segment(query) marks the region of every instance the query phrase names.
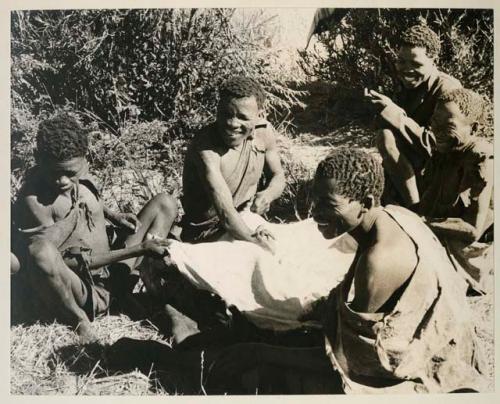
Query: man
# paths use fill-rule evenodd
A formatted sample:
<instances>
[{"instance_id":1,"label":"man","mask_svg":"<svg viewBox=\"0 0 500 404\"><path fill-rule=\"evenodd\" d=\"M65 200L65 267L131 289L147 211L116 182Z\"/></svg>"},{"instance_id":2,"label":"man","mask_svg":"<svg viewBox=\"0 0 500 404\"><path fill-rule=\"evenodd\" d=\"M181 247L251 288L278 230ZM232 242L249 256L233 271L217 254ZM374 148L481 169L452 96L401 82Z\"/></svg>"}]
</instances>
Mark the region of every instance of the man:
<instances>
[{"instance_id":1,"label":"man","mask_svg":"<svg viewBox=\"0 0 500 404\"><path fill-rule=\"evenodd\" d=\"M413 209L419 201L418 187L422 169L434 150L435 142L434 136L430 130L430 120L438 97L445 91L461 87L460 83L452 77L438 70L436 66L441 46L439 36L426 25L416 25L402 33L401 46L397 55L396 68L402 89L393 100L372 90L366 92L367 99L379 110L375 124L378 128L376 135L377 146L383 159L383 163L388 179L397 192L396 200L406 207Z\"/></svg>"},{"instance_id":2,"label":"man","mask_svg":"<svg viewBox=\"0 0 500 404\"><path fill-rule=\"evenodd\" d=\"M345 278L330 294L329 298L302 317L323 320L326 337L326 355L324 346L295 348L269 343L240 343L217 350L211 349L204 350L204 372L207 391L220 393L227 391L251 394L256 392L275 393L321 393L450 392L462 389L480 390L483 384L476 337L464 295L465 284L455 271L444 249L428 227L413 213L403 208L379 206L384 183L383 169L375 157L357 149L339 148L319 164L315 177L313 191L313 216L324 238L331 239L347 231L358 243L357 254ZM146 351L140 357L145 367L153 362L162 367L181 368L195 373L200 370L200 352L195 350L182 351L138 341L137 347ZM123 353L130 349L131 340L121 340L111 348L109 359L123 364ZM331 382L324 385L325 377ZM342 378L342 387L337 379ZM332 372L331 363L336 371Z\"/></svg>"},{"instance_id":3,"label":"man","mask_svg":"<svg viewBox=\"0 0 500 404\"><path fill-rule=\"evenodd\" d=\"M436 233L447 249L454 262L460 270L464 269L470 284L477 292L492 288L492 278L486 276L488 270L493 270L493 265L488 265L486 261L480 259L488 249L488 244L478 242L488 230L492 230L493 220L493 145L485 139L475 136L484 125L485 103L482 97L473 91L461 88L444 93L439 98L431 122L431 127L436 139L436 150L425 167L422 183L422 195L418 211L425 219L430 228Z\"/></svg>"},{"instance_id":4,"label":"man","mask_svg":"<svg viewBox=\"0 0 500 404\"><path fill-rule=\"evenodd\" d=\"M42 311L75 328L85 344L93 339L90 320L107 310L110 303L109 278L114 272L107 266L116 262L129 273L140 263L142 256L147 255L158 257L165 255L167 242L163 239L175 218L175 203L168 195L158 195L143 208L137 217L130 214L115 214L105 208L96 186L88 174L88 164L86 158L88 147L87 133L71 115L61 114L41 123L37 135L36 166L29 170L13 210L13 217L16 230L12 247L15 253L11 258L14 273L21 266L20 271L42 306ZM111 251L106 230L106 219L133 230L123 243L123 248Z\"/></svg>"},{"instance_id":5,"label":"man","mask_svg":"<svg viewBox=\"0 0 500 404\"><path fill-rule=\"evenodd\" d=\"M219 92L220 96L216 121L202 129L193 139L186 156L183 175L183 192L182 203L185 213L181 223L183 228L181 237L183 241L213 241L225 231L238 240L245 240L270 248L269 240L265 237L259 237L251 231L241 218L238 211L248 207L259 215L268 212L271 202L280 196L285 186L285 179L276 145L275 135L272 126L263 118L264 112L265 94L260 84L248 77L232 77L223 84ZM263 172L269 178L264 189L257 191Z\"/></svg>"}]
</instances>

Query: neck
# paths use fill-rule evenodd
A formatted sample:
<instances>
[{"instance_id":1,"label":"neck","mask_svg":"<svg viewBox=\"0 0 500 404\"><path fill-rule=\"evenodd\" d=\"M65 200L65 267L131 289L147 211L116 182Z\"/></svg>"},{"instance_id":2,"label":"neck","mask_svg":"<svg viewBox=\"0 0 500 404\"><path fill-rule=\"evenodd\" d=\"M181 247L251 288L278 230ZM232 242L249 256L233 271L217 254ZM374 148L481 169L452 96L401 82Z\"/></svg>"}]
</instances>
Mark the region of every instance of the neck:
<instances>
[{"instance_id":1,"label":"neck","mask_svg":"<svg viewBox=\"0 0 500 404\"><path fill-rule=\"evenodd\" d=\"M375 224L382 211L382 206L372 208L365 213L360 224L354 229L349 233L356 241L361 247L371 245L374 241L376 234L376 226Z\"/></svg>"}]
</instances>

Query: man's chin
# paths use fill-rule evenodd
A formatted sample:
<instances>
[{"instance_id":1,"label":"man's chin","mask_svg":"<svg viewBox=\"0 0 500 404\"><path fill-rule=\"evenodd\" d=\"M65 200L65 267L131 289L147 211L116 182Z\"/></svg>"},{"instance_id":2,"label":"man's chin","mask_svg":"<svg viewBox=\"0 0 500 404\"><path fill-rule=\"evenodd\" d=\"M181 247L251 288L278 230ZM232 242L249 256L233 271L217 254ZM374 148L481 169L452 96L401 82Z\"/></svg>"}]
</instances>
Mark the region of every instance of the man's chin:
<instances>
[{"instance_id":1,"label":"man's chin","mask_svg":"<svg viewBox=\"0 0 500 404\"><path fill-rule=\"evenodd\" d=\"M400 77L400 80L403 85L406 89L412 89L416 88L422 84L424 80L425 79L416 79L408 80Z\"/></svg>"}]
</instances>

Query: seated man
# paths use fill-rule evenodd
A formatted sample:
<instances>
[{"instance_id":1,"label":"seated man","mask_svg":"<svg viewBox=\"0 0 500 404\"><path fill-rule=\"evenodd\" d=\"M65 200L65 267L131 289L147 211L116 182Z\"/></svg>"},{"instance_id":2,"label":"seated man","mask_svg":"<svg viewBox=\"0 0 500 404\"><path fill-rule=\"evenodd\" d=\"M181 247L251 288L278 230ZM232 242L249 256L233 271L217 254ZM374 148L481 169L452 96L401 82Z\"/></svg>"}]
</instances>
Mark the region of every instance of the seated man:
<instances>
[{"instance_id":1,"label":"seated man","mask_svg":"<svg viewBox=\"0 0 500 404\"><path fill-rule=\"evenodd\" d=\"M62 114L40 123L36 143L36 165L28 173L13 210L14 225L17 229L12 245L15 255L10 256L14 272L21 266L20 272L48 314L75 328L83 343L93 339L90 322L95 316L107 310L110 302L108 265L119 262L130 272L145 254L160 257L166 253L166 235L175 217L175 203L168 195L158 195L143 208L138 217L128 214L114 214L104 207L96 185L88 175L88 164L86 158L88 147L87 133L72 116ZM134 232L125 239L123 248L111 251L106 230L106 218L112 222L133 228Z\"/></svg>"},{"instance_id":2,"label":"seated man","mask_svg":"<svg viewBox=\"0 0 500 404\"><path fill-rule=\"evenodd\" d=\"M392 183L398 195L393 197L403 206L410 208L419 202L418 184L423 167L434 150L435 142L434 136L429 129L431 116L434 110L437 99L443 91L459 88L460 84L456 79L438 70L436 64L441 46L439 36L425 25L417 25L408 29L402 34L401 45L396 63L396 70L402 85L402 91L394 97L394 102L389 98L372 90L366 94L371 103L381 110L375 122L378 128L377 137L377 146L382 156L387 178L386 188Z\"/></svg>"},{"instance_id":3,"label":"seated man","mask_svg":"<svg viewBox=\"0 0 500 404\"><path fill-rule=\"evenodd\" d=\"M314 318L322 319L326 336L326 354L324 347L289 347L263 343L240 343L220 349L204 350L204 365L207 391L255 394L256 390L268 393L322 393L449 392L466 389L478 390L482 389L482 374L476 337L464 293L465 283L455 270L444 249L432 232L417 215L403 208L379 206L384 185L383 168L374 156L360 150L339 148L319 164L315 177L313 192L314 205L313 216L324 238L331 239L347 231L359 244L356 256L346 276L323 303L303 316L304 320ZM139 356L145 366L155 363L159 366L200 371L200 352L195 350L172 350L163 345L140 342L136 346L154 354ZM122 340L110 349L108 359L123 364L124 353L130 348L131 340ZM337 373L333 373L327 358L331 361ZM326 376L331 383L323 383ZM338 381L340 375L342 387Z\"/></svg>"},{"instance_id":4,"label":"seated man","mask_svg":"<svg viewBox=\"0 0 500 404\"><path fill-rule=\"evenodd\" d=\"M480 259L489 245L478 242L493 223L493 174L494 170L493 157L493 144L482 138L474 136L484 123L485 100L478 94L468 89L457 89L440 95L432 120L432 130L436 139L436 150L425 167L422 183L422 194L418 212L426 218L427 223L440 239L447 249L457 267L465 270L471 286L479 292L492 287L492 278L487 279L485 272L493 269L493 263L488 264Z\"/></svg>"},{"instance_id":5,"label":"seated man","mask_svg":"<svg viewBox=\"0 0 500 404\"><path fill-rule=\"evenodd\" d=\"M258 239L240 218L238 211L247 207L259 214L264 214L269 208L271 202L280 196L285 186L285 179L277 149L274 131L271 125L262 118L264 110L265 94L259 83L247 77L232 77L219 89L220 96L216 121L200 130L191 142L185 160L183 176L183 192L182 203L185 213L181 222L182 230L181 237L183 241L193 242L214 240L225 231L238 240L245 240L269 247L262 238ZM263 172L269 179L264 189L256 192Z\"/></svg>"}]
</instances>

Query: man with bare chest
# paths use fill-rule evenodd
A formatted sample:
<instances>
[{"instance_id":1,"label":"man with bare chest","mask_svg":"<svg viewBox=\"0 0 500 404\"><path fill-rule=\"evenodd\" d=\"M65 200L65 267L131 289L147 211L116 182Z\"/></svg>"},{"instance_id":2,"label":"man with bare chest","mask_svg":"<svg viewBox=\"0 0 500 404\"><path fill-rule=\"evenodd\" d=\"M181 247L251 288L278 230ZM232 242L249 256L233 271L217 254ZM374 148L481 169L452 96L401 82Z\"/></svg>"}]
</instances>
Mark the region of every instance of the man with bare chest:
<instances>
[{"instance_id":1,"label":"man with bare chest","mask_svg":"<svg viewBox=\"0 0 500 404\"><path fill-rule=\"evenodd\" d=\"M270 124L263 119L265 96L262 87L255 81L245 77L232 77L221 88L216 122L202 129L194 138L188 150L185 161L183 177L183 193L182 202L185 212L181 225L183 229L181 236L184 241L211 241L226 230L236 239L249 241L265 245L265 238L256 237L241 219L237 212L248 207L259 215L267 212L271 202L280 196L285 186L285 179L277 149L274 131ZM259 181L263 173L269 177L264 189L258 192Z\"/></svg>"},{"instance_id":2,"label":"man with bare chest","mask_svg":"<svg viewBox=\"0 0 500 404\"><path fill-rule=\"evenodd\" d=\"M36 166L29 170L13 210L14 239L12 243L11 271L20 273L47 314L75 328L84 343L93 339L90 322L95 316L106 311L110 305L109 279L111 270L108 265L118 263L129 272L133 271L144 255L159 256L166 254L167 243L164 239L175 217L175 202L168 195L157 195L141 211L137 217L132 214L114 213L105 207L95 183L88 174L88 164L86 158L88 147L87 133L71 115L60 115L41 123L37 135ZM115 225L127 227L132 231L119 250L111 250L106 231L106 219Z\"/></svg>"}]
</instances>

